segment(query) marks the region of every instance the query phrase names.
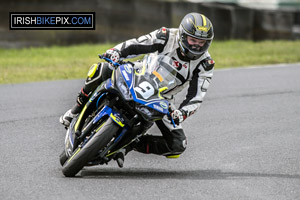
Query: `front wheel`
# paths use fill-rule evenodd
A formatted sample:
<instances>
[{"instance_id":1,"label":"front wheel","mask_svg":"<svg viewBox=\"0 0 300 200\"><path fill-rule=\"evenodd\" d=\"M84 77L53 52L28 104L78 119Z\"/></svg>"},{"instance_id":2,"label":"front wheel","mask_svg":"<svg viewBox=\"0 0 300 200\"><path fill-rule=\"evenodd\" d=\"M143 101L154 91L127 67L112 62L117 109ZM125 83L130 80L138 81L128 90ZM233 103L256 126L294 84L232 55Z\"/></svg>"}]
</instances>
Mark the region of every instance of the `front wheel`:
<instances>
[{"instance_id":1,"label":"front wheel","mask_svg":"<svg viewBox=\"0 0 300 200\"><path fill-rule=\"evenodd\" d=\"M65 150L63 150L59 157L60 159L59 158L61 166L63 166L65 162L66 162L68 158L66 154Z\"/></svg>"},{"instance_id":2,"label":"front wheel","mask_svg":"<svg viewBox=\"0 0 300 200\"><path fill-rule=\"evenodd\" d=\"M111 118L108 118L104 123L105 123L101 129L87 142L87 144L82 147L79 146L74 152L72 156L66 161L62 168L62 170L63 174L67 177L72 177L76 175L91 159L97 156L98 152L106 146L116 134L119 129L119 126L114 123Z\"/></svg>"}]
</instances>

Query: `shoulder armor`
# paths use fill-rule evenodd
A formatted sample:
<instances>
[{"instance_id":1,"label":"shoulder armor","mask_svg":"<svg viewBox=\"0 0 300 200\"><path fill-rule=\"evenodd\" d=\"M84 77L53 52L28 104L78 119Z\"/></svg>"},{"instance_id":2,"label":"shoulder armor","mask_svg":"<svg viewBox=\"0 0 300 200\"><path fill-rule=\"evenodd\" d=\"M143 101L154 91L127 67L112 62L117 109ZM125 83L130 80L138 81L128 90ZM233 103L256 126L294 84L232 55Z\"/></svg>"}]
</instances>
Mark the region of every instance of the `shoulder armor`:
<instances>
[{"instance_id":1,"label":"shoulder armor","mask_svg":"<svg viewBox=\"0 0 300 200\"><path fill-rule=\"evenodd\" d=\"M167 41L169 37L169 29L165 28L167 27L163 27L159 29L156 35L157 38L159 39L166 40Z\"/></svg>"},{"instance_id":2,"label":"shoulder armor","mask_svg":"<svg viewBox=\"0 0 300 200\"><path fill-rule=\"evenodd\" d=\"M202 61L201 62L202 65L205 70L206 71L210 71L212 68L213 70L213 68L215 64L215 61L211 58L209 57L207 58Z\"/></svg>"}]
</instances>

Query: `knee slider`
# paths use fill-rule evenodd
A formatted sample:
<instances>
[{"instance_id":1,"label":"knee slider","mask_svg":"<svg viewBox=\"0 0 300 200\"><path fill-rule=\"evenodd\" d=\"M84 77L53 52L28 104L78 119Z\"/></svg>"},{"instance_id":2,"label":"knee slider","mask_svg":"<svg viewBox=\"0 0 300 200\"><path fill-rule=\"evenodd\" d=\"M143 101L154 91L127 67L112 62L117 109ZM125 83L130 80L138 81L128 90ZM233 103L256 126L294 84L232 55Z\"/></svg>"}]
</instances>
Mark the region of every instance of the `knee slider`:
<instances>
[{"instance_id":1,"label":"knee slider","mask_svg":"<svg viewBox=\"0 0 300 200\"><path fill-rule=\"evenodd\" d=\"M176 154L174 155L167 155L166 158L171 159L175 159L180 157L180 154Z\"/></svg>"}]
</instances>

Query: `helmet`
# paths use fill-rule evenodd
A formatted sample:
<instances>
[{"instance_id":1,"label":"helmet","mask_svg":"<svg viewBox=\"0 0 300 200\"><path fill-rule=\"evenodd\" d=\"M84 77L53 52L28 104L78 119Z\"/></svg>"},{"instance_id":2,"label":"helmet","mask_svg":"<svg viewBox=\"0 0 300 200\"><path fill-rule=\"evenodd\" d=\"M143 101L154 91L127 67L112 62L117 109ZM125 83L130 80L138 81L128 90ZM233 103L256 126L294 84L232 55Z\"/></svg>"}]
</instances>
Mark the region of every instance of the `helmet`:
<instances>
[{"instance_id":1,"label":"helmet","mask_svg":"<svg viewBox=\"0 0 300 200\"><path fill-rule=\"evenodd\" d=\"M211 22L208 18L201 14L197 13L188 13L182 20L179 27L178 38L179 36L178 41L181 52L187 57L192 60L196 60L197 59L206 51L207 51L214 37L213 26ZM205 44L199 48L200 47L196 48L188 43L187 36L188 36L201 40L205 40Z\"/></svg>"}]
</instances>

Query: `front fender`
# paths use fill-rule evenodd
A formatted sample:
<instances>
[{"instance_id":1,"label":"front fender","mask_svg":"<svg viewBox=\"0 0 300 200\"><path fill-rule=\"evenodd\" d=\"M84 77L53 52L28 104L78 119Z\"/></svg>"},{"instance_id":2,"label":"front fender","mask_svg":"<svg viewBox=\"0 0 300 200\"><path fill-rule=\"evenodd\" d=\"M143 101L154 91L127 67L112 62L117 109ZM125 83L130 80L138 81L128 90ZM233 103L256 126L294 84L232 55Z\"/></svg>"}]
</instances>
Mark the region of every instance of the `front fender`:
<instances>
[{"instance_id":1,"label":"front fender","mask_svg":"<svg viewBox=\"0 0 300 200\"><path fill-rule=\"evenodd\" d=\"M124 127L125 125L125 121L121 114L117 112L108 106L104 106L102 110L95 116L93 120L93 124L97 123L99 120L105 116L108 116L116 123L121 127Z\"/></svg>"}]
</instances>

